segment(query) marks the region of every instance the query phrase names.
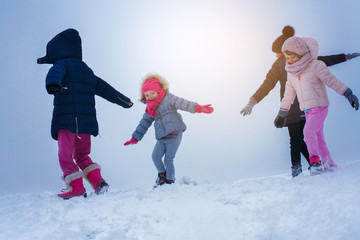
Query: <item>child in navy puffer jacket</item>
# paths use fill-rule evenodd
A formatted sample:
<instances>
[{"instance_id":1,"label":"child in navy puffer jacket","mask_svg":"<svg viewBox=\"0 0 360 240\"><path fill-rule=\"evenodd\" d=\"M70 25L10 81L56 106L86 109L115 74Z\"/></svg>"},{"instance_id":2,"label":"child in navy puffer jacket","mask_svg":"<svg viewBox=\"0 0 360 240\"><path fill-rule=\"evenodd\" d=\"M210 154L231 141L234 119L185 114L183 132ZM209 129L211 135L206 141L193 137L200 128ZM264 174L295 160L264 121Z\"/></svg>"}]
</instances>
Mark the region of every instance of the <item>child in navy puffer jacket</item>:
<instances>
[{"instance_id":1,"label":"child in navy puffer jacket","mask_svg":"<svg viewBox=\"0 0 360 240\"><path fill-rule=\"evenodd\" d=\"M89 156L91 148L91 135L98 136L98 123L96 118L95 99L95 95L98 95L113 103L117 104L125 108L130 108L133 104L130 99L123 95L103 80L96 76L93 72L82 60L82 56L81 39L78 32L74 29L67 29L54 37L47 45L46 56L38 59L38 64L53 64L46 77L46 88L48 93L54 95L54 105L52 122L51 127L51 134L53 138L58 141L60 166L63 172L63 178L67 187L63 193L57 196L66 199L77 196L82 196L86 197L86 191L83 185L82 177L85 177L90 183L94 189L96 194L100 194L108 191L108 185L102 177L100 171L100 166L92 161Z\"/></svg>"},{"instance_id":2,"label":"child in navy puffer jacket","mask_svg":"<svg viewBox=\"0 0 360 240\"><path fill-rule=\"evenodd\" d=\"M133 134L131 140L127 141L124 145L136 144L141 140L154 121L155 135L157 141L152 154L152 159L157 170L158 174L155 187L162 185L165 183L169 184L174 183L175 177L174 158L182 139L182 133L186 130L186 126L182 119L181 115L177 111L178 109L194 113L212 113L213 111L211 104L202 106L196 103L178 97L168 92L168 83L163 77L157 74L148 74L144 79L141 86L141 97L140 101L148 105L142 119ZM161 160L164 155L164 162Z\"/></svg>"}]
</instances>

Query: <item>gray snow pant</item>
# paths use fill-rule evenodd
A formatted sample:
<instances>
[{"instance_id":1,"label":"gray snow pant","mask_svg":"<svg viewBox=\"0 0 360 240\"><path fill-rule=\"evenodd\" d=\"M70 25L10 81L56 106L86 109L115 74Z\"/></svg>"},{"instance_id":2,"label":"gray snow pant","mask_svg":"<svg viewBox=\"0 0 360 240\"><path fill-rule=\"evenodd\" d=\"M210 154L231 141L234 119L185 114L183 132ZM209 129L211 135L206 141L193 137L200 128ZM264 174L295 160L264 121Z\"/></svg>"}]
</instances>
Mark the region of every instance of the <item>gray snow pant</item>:
<instances>
[{"instance_id":1,"label":"gray snow pant","mask_svg":"<svg viewBox=\"0 0 360 240\"><path fill-rule=\"evenodd\" d=\"M152 159L156 168L158 172L159 173L166 172L166 179L170 180L174 180L175 176L174 159L177 151L182 139L182 132L177 132L169 136L166 136L158 140L154 148L152 155ZM165 154L164 161L163 163L162 158Z\"/></svg>"}]
</instances>

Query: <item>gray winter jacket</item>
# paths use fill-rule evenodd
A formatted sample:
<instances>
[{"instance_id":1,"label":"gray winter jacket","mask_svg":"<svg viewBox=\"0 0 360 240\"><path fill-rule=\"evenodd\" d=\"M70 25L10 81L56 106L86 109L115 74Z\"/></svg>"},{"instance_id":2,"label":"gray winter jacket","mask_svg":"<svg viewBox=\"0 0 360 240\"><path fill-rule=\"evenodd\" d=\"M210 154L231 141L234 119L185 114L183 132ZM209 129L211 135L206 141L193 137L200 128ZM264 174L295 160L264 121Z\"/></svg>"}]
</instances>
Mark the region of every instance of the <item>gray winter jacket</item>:
<instances>
[{"instance_id":1,"label":"gray winter jacket","mask_svg":"<svg viewBox=\"0 0 360 240\"><path fill-rule=\"evenodd\" d=\"M177 108L178 109L192 113L195 113L197 103L186 100L182 98L176 96L170 93L167 93L156 109L155 112L158 114L154 117L146 113L144 113L143 117L132 136L139 141L143 138L148 129L152 124L155 119L154 127L155 129L155 136L157 140L173 132L178 131L182 131L182 132L186 130L186 126L182 119L181 115L177 112Z\"/></svg>"}]
</instances>

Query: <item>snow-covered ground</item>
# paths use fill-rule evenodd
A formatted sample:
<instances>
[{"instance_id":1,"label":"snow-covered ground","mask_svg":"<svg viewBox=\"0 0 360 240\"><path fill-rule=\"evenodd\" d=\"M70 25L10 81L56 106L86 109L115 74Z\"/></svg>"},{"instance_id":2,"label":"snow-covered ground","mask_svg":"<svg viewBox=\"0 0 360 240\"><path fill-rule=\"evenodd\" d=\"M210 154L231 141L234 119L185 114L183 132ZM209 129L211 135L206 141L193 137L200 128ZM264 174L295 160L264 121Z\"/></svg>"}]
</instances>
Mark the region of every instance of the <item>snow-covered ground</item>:
<instances>
[{"instance_id":1,"label":"snow-covered ground","mask_svg":"<svg viewBox=\"0 0 360 240\"><path fill-rule=\"evenodd\" d=\"M194 180L182 176L176 184L163 186L156 189L135 189L124 191L113 189L106 194L99 196L92 194L87 198L74 198L67 201L57 198L55 192L45 192L41 194L16 194L0 196L0 240L14 239L19 240L34 239L38 240L91 239L112 239L157 240L161 239L182 240L213 240L240 239L249 240L282 239L286 240L337 239L341 240L360 239L360 161L344 163L336 173L325 173L318 176L309 176L306 170L304 175L291 179L290 174L252 179L243 179L230 184L203 183L199 184Z\"/></svg>"}]
</instances>

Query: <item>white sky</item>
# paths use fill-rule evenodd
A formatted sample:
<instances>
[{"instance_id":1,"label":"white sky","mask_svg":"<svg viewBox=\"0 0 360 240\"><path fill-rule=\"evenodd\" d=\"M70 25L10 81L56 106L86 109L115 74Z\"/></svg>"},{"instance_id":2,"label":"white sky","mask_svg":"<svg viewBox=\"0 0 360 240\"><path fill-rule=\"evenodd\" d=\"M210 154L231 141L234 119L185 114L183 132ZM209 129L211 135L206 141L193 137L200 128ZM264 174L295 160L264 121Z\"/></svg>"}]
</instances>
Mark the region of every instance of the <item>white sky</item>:
<instances>
[{"instance_id":1,"label":"white sky","mask_svg":"<svg viewBox=\"0 0 360 240\"><path fill-rule=\"evenodd\" d=\"M263 81L275 58L271 50L272 43L279 36L284 25L293 25L297 36L313 37L319 41L321 55L354 52L360 52L360 20L357 16L360 9L358 1L336 1L330 0L293 2L280 0L272 1L191 0L107 1L12 1L1 1L0 16L2 83L2 93L0 97L0 147L3 166L0 180L7 182L4 192L29 192L59 189L63 186L57 155L57 142L50 137L50 126L53 98L46 93L44 79L51 65L36 65L36 58L44 56L47 42L58 33L70 27L77 29L82 37L84 61L93 69L96 74L135 102L135 106L127 110L97 97L97 111L101 137L92 138L92 159L103 167L103 175L110 185L122 189L151 186L156 178L156 171L151 159L151 154L155 141L153 127L138 145L126 147L122 144L130 138L146 107L139 101L139 83L146 73L154 71L166 77L170 84L170 91L176 95L203 104L212 103L215 109L213 115L181 113L188 127L175 160L177 178L188 176L198 181L223 182L246 178L290 172L289 138L287 128L278 130L272 125L280 104L278 86L255 108L250 116L244 117L238 113ZM325 135L332 157L339 163L359 159L358 144L360 140L359 112L353 111L345 98L328 89L331 105L325 125ZM331 67L331 71L360 97L359 58L346 63Z\"/></svg>"}]
</instances>

